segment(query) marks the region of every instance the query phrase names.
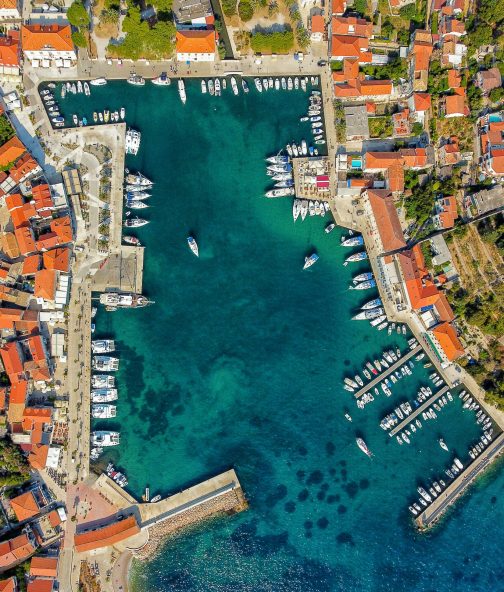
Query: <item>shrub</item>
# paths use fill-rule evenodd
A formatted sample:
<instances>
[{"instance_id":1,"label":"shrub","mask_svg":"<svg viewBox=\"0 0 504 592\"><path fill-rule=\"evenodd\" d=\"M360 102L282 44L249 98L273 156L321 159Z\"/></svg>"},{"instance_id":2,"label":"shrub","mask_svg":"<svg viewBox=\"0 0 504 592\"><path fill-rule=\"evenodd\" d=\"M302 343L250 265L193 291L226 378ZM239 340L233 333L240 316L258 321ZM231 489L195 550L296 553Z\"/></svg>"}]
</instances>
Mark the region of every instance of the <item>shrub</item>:
<instances>
[{"instance_id":1,"label":"shrub","mask_svg":"<svg viewBox=\"0 0 504 592\"><path fill-rule=\"evenodd\" d=\"M78 47L79 47L83 48L87 46L87 41L84 35L81 31L74 31L71 36L73 43Z\"/></svg>"}]
</instances>

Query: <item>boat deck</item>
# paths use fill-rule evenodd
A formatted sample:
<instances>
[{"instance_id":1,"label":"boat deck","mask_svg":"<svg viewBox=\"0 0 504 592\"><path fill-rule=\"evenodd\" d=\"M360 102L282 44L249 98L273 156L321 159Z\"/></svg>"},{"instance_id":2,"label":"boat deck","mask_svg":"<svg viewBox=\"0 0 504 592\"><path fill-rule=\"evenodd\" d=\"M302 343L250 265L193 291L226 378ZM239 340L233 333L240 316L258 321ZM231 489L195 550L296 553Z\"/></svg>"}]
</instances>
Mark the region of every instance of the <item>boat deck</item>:
<instances>
[{"instance_id":1,"label":"boat deck","mask_svg":"<svg viewBox=\"0 0 504 592\"><path fill-rule=\"evenodd\" d=\"M402 421L396 426L388 432L391 437L395 435L403 429L409 424L420 414L428 408L434 403L449 390L449 386L444 386L437 392L429 397L429 399L416 409Z\"/></svg>"},{"instance_id":2,"label":"boat deck","mask_svg":"<svg viewBox=\"0 0 504 592\"><path fill-rule=\"evenodd\" d=\"M470 483L484 470L488 467L491 463L504 449L504 433L502 433L488 446L482 454L478 457L451 482L450 484L415 520L416 525L422 530L429 528L437 521L448 508L465 490Z\"/></svg>"},{"instance_id":3,"label":"boat deck","mask_svg":"<svg viewBox=\"0 0 504 592\"><path fill-rule=\"evenodd\" d=\"M386 371L381 374L377 376L358 391L354 395L356 399L360 398L362 396L373 388L387 377L391 373L400 367L406 362L413 356L421 351L422 347L423 346L419 345L404 355L396 362L389 367Z\"/></svg>"}]
</instances>

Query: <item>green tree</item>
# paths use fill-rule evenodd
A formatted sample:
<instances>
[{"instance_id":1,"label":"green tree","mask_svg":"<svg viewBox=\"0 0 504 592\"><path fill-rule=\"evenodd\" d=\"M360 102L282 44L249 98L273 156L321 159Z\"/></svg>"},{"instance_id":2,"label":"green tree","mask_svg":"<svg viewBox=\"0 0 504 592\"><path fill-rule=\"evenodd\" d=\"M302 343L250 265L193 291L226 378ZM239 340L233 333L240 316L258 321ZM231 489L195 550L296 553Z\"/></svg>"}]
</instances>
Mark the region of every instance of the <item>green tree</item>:
<instances>
[{"instance_id":1,"label":"green tree","mask_svg":"<svg viewBox=\"0 0 504 592\"><path fill-rule=\"evenodd\" d=\"M68 9L67 14L67 18L71 25L78 28L88 27L90 22L90 18L88 13L85 7L82 2L77 0L72 3Z\"/></svg>"},{"instance_id":2,"label":"green tree","mask_svg":"<svg viewBox=\"0 0 504 592\"><path fill-rule=\"evenodd\" d=\"M489 94L489 96L490 100L494 103L501 101L504 96L504 90L503 86L498 88L492 89Z\"/></svg>"},{"instance_id":3,"label":"green tree","mask_svg":"<svg viewBox=\"0 0 504 592\"><path fill-rule=\"evenodd\" d=\"M74 31L71 36L72 38L73 43L78 47L82 48L87 47L87 42L86 38L82 32L80 31Z\"/></svg>"},{"instance_id":4,"label":"green tree","mask_svg":"<svg viewBox=\"0 0 504 592\"><path fill-rule=\"evenodd\" d=\"M412 135L418 136L419 135L423 133L423 127L421 123L417 122L415 122L412 127Z\"/></svg>"},{"instance_id":5,"label":"green tree","mask_svg":"<svg viewBox=\"0 0 504 592\"><path fill-rule=\"evenodd\" d=\"M417 15L415 3L410 3L400 8L399 13L402 19L407 20L412 20L416 18L416 13Z\"/></svg>"},{"instance_id":6,"label":"green tree","mask_svg":"<svg viewBox=\"0 0 504 592\"><path fill-rule=\"evenodd\" d=\"M119 20L119 11L114 8L107 8L102 11L100 15L100 22L107 24L118 24Z\"/></svg>"},{"instance_id":7,"label":"green tree","mask_svg":"<svg viewBox=\"0 0 504 592\"><path fill-rule=\"evenodd\" d=\"M10 122L5 115L0 115L0 145L3 145L15 135L15 132Z\"/></svg>"},{"instance_id":8,"label":"green tree","mask_svg":"<svg viewBox=\"0 0 504 592\"><path fill-rule=\"evenodd\" d=\"M256 33L251 36L251 41L250 41L252 50L256 53L273 53L286 54L293 48L294 42L294 35L292 31L283 31L285 32L263 33Z\"/></svg>"},{"instance_id":9,"label":"green tree","mask_svg":"<svg viewBox=\"0 0 504 592\"><path fill-rule=\"evenodd\" d=\"M29 466L25 457L22 453L19 447L10 440L3 437L0 441L0 487L11 486L16 486L21 484L28 480L30 475Z\"/></svg>"},{"instance_id":10,"label":"green tree","mask_svg":"<svg viewBox=\"0 0 504 592\"><path fill-rule=\"evenodd\" d=\"M222 8L225 15L225 16L230 17L236 14L237 12L237 1L235 0L222 0Z\"/></svg>"},{"instance_id":11,"label":"green tree","mask_svg":"<svg viewBox=\"0 0 504 592\"><path fill-rule=\"evenodd\" d=\"M238 13L242 21L246 22L252 19L254 13L254 9L249 1L250 0L240 0L238 7Z\"/></svg>"}]
</instances>

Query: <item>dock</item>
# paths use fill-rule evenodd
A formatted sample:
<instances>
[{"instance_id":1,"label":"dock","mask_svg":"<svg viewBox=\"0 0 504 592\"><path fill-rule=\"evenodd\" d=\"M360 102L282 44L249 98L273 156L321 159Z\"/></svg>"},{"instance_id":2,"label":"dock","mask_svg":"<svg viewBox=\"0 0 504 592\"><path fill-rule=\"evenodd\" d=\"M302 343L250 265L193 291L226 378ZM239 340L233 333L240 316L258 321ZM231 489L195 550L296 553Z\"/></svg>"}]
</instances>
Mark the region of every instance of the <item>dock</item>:
<instances>
[{"instance_id":1,"label":"dock","mask_svg":"<svg viewBox=\"0 0 504 592\"><path fill-rule=\"evenodd\" d=\"M359 398L386 378L387 376L400 367L406 362L413 356L417 354L422 350L422 346L418 345L412 350L411 350L388 368L387 367L386 371L376 377L354 394L355 398L357 399Z\"/></svg>"},{"instance_id":2,"label":"dock","mask_svg":"<svg viewBox=\"0 0 504 592\"><path fill-rule=\"evenodd\" d=\"M298 199L304 199L314 201L324 201L328 202L331 198L330 183L330 177L332 166L330 160L324 156L316 156L312 157L304 156L292 158L293 174L295 194ZM327 177L327 182L323 181L317 184L316 177Z\"/></svg>"},{"instance_id":3,"label":"dock","mask_svg":"<svg viewBox=\"0 0 504 592\"><path fill-rule=\"evenodd\" d=\"M465 469L450 484L414 521L420 530L424 530L429 528L434 525L448 508L465 490L474 479L481 474L504 449L504 433L501 432L499 436Z\"/></svg>"},{"instance_id":4,"label":"dock","mask_svg":"<svg viewBox=\"0 0 504 592\"><path fill-rule=\"evenodd\" d=\"M389 432L388 432L391 437L395 435L403 429L409 424L420 414L426 409L430 407L434 403L448 391L449 387L445 385L444 387L434 394L426 401L422 405L416 409L402 421Z\"/></svg>"},{"instance_id":5,"label":"dock","mask_svg":"<svg viewBox=\"0 0 504 592\"><path fill-rule=\"evenodd\" d=\"M93 291L103 292L111 290L115 290L127 292L142 293L144 258L144 247L127 246L123 245L118 252L109 254L106 259L102 262L93 276Z\"/></svg>"}]
</instances>

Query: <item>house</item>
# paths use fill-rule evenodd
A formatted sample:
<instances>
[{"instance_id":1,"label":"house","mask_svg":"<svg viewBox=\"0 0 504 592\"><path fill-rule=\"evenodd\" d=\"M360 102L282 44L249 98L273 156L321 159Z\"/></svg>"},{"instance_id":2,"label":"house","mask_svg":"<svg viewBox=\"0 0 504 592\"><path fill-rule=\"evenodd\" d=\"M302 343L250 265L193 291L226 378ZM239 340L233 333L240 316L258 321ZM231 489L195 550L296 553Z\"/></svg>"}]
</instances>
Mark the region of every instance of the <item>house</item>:
<instances>
[{"instance_id":1,"label":"house","mask_svg":"<svg viewBox=\"0 0 504 592\"><path fill-rule=\"evenodd\" d=\"M14 136L0 147L0 166L3 169L23 156L26 152L26 148L23 143L19 140L17 136Z\"/></svg>"},{"instance_id":2,"label":"house","mask_svg":"<svg viewBox=\"0 0 504 592\"><path fill-rule=\"evenodd\" d=\"M409 109L405 109L399 112L392 115L392 121L393 125L394 135L399 137L404 136L409 136L411 132L411 129L409 121L409 117L410 113Z\"/></svg>"},{"instance_id":3,"label":"house","mask_svg":"<svg viewBox=\"0 0 504 592\"><path fill-rule=\"evenodd\" d=\"M428 146L425 148L410 148L400 149L399 153L403 159L404 167L408 169L417 170L422 170L434 166L435 162L435 153L432 146Z\"/></svg>"},{"instance_id":4,"label":"house","mask_svg":"<svg viewBox=\"0 0 504 592\"><path fill-rule=\"evenodd\" d=\"M132 515L113 522L107 525L96 527L92 530L85 531L76 533L74 539L75 548L78 553L109 546L139 533L140 529L135 516Z\"/></svg>"},{"instance_id":5,"label":"house","mask_svg":"<svg viewBox=\"0 0 504 592\"><path fill-rule=\"evenodd\" d=\"M44 268L48 270L53 270L65 273L69 271L70 261L70 249L66 247L49 250L43 253L43 260Z\"/></svg>"},{"instance_id":6,"label":"house","mask_svg":"<svg viewBox=\"0 0 504 592\"><path fill-rule=\"evenodd\" d=\"M28 592L53 592L55 589L55 583L54 579L36 578L29 581L26 590Z\"/></svg>"},{"instance_id":7,"label":"house","mask_svg":"<svg viewBox=\"0 0 504 592\"><path fill-rule=\"evenodd\" d=\"M458 39L466 34L466 31L464 22L452 17L443 16L439 24L438 33L443 40L444 41L449 40Z\"/></svg>"},{"instance_id":8,"label":"house","mask_svg":"<svg viewBox=\"0 0 504 592\"><path fill-rule=\"evenodd\" d=\"M39 254L36 254L25 257L23 261L23 265L21 275L27 277L34 276L40 268L41 261L41 257Z\"/></svg>"},{"instance_id":9,"label":"house","mask_svg":"<svg viewBox=\"0 0 504 592\"><path fill-rule=\"evenodd\" d=\"M0 580L0 592L18 592L17 579L13 576L9 578L4 580Z\"/></svg>"},{"instance_id":10,"label":"house","mask_svg":"<svg viewBox=\"0 0 504 592\"><path fill-rule=\"evenodd\" d=\"M20 51L18 33L13 31L6 36L0 36L0 75L7 76L19 76L20 70ZM4 0L0 0L0 6L6 1ZM2 20L0 16L0 22Z\"/></svg>"},{"instance_id":11,"label":"house","mask_svg":"<svg viewBox=\"0 0 504 592\"><path fill-rule=\"evenodd\" d=\"M415 92L409 97L408 101L408 105L410 112L412 120L419 123L423 125L425 124L425 118L426 114L430 111L431 107L431 94L424 92Z\"/></svg>"},{"instance_id":12,"label":"house","mask_svg":"<svg viewBox=\"0 0 504 592\"><path fill-rule=\"evenodd\" d=\"M402 192L404 189L404 172L403 167L404 165L402 156L397 152L368 152L363 155L362 166L364 172L373 173L381 173L385 176L386 188L393 192Z\"/></svg>"},{"instance_id":13,"label":"house","mask_svg":"<svg viewBox=\"0 0 504 592\"><path fill-rule=\"evenodd\" d=\"M380 252L384 252L393 251L405 247L406 244L397 212L390 190L368 189L363 194L364 199L368 199L372 214L369 218L371 225L376 227L381 243Z\"/></svg>"},{"instance_id":14,"label":"house","mask_svg":"<svg viewBox=\"0 0 504 592\"><path fill-rule=\"evenodd\" d=\"M340 35L362 37L369 39L373 38L373 23L361 18L353 16L347 17L333 17L331 21L331 35Z\"/></svg>"},{"instance_id":15,"label":"house","mask_svg":"<svg viewBox=\"0 0 504 592\"><path fill-rule=\"evenodd\" d=\"M18 521L21 522L37 515L41 512L35 496L32 491L29 491L20 495L10 499L10 505Z\"/></svg>"},{"instance_id":16,"label":"house","mask_svg":"<svg viewBox=\"0 0 504 592\"><path fill-rule=\"evenodd\" d=\"M462 159L459 147L458 137L454 136L451 136L448 142L440 147L438 150L438 159L441 166L452 166L458 164Z\"/></svg>"},{"instance_id":17,"label":"house","mask_svg":"<svg viewBox=\"0 0 504 592\"><path fill-rule=\"evenodd\" d=\"M497 121L487 122L484 120L482 125L480 124L481 131L480 135L482 162L482 169L489 175L499 177L504 176L504 121Z\"/></svg>"},{"instance_id":18,"label":"house","mask_svg":"<svg viewBox=\"0 0 504 592\"><path fill-rule=\"evenodd\" d=\"M413 35L411 44L408 53L408 57L410 64L410 78L413 87L413 91L427 91L429 64L433 49L433 44L432 35L429 31L416 29Z\"/></svg>"},{"instance_id":19,"label":"house","mask_svg":"<svg viewBox=\"0 0 504 592\"><path fill-rule=\"evenodd\" d=\"M210 25L213 25L215 20L210 0L174 0L172 8L177 25L191 25L194 27L200 27L205 28Z\"/></svg>"},{"instance_id":20,"label":"house","mask_svg":"<svg viewBox=\"0 0 504 592\"><path fill-rule=\"evenodd\" d=\"M67 68L75 66L77 57L71 36L71 27L68 25L61 25L55 24L47 25L34 24L21 26L21 41L22 49L25 60L29 62L33 68L46 68L50 67Z\"/></svg>"},{"instance_id":21,"label":"house","mask_svg":"<svg viewBox=\"0 0 504 592\"><path fill-rule=\"evenodd\" d=\"M0 330L7 330L22 333L32 333L38 329L38 312L34 310L15 309L4 306L0 310Z\"/></svg>"},{"instance_id":22,"label":"house","mask_svg":"<svg viewBox=\"0 0 504 592\"><path fill-rule=\"evenodd\" d=\"M20 256L20 252L18 244L14 233L10 232L3 232L0 237L0 245L1 249L6 256L10 259L16 259Z\"/></svg>"},{"instance_id":23,"label":"house","mask_svg":"<svg viewBox=\"0 0 504 592\"><path fill-rule=\"evenodd\" d=\"M348 80L347 82L334 84L334 97L341 99L361 99L362 97L371 98L377 100L392 96L393 90L393 83L389 80L362 80L357 78Z\"/></svg>"},{"instance_id":24,"label":"house","mask_svg":"<svg viewBox=\"0 0 504 592\"><path fill-rule=\"evenodd\" d=\"M476 209L479 215L504 207L504 189L501 185L497 184L490 189L485 189L471 195L470 198L471 202Z\"/></svg>"},{"instance_id":25,"label":"house","mask_svg":"<svg viewBox=\"0 0 504 592\"><path fill-rule=\"evenodd\" d=\"M0 349L0 353L5 371L9 378L11 385L22 381L25 379L23 365L23 356L20 344L16 341L12 341L3 345Z\"/></svg>"},{"instance_id":26,"label":"house","mask_svg":"<svg viewBox=\"0 0 504 592\"><path fill-rule=\"evenodd\" d=\"M42 269L35 274L34 295L41 304L44 301L49 303L54 302L56 292L57 278L57 272L53 269Z\"/></svg>"},{"instance_id":27,"label":"house","mask_svg":"<svg viewBox=\"0 0 504 592\"><path fill-rule=\"evenodd\" d=\"M5 570L15 566L30 557L36 550L36 542L33 536L28 529L25 533L6 541L0 543L0 571L5 571Z\"/></svg>"},{"instance_id":28,"label":"house","mask_svg":"<svg viewBox=\"0 0 504 592\"><path fill-rule=\"evenodd\" d=\"M369 51L369 42L368 38L351 35L338 35L332 34L329 43L329 56L332 61L341 61L347 58L357 58L360 64L371 63L372 59L372 55Z\"/></svg>"},{"instance_id":29,"label":"house","mask_svg":"<svg viewBox=\"0 0 504 592\"><path fill-rule=\"evenodd\" d=\"M331 0L331 14L334 16L340 16L344 14L347 8L347 4L346 0Z\"/></svg>"},{"instance_id":30,"label":"house","mask_svg":"<svg viewBox=\"0 0 504 592\"><path fill-rule=\"evenodd\" d=\"M325 20L323 15L318 14L314 14L311 18L311 27L310 25L311 33L311 37L310 35L311 42L320 42L324 40L325 32Z\"/></svg>"},{"instance_id":31,"label":"house","mask_svg":"<svg viewBox=\"0 0 504 592\"><path fill-rule=\"evenodd\" d=\"M452 196L440 196L435 201L435 205L436 213L433 217L434 226L439 229L448 229L453 227L456 219L458 218L456 197Z\"/></svg>"},{"instance_id":32,"label":"house","mask_svg":"<svg viewBox=\"0 0 504 592\"><path fill-rule=\"evenodd\" d=\"M459 69L462 67L463 61L467 53L467 46L464 44L454 40L444 42L442 47L441 66Z\"/></svg>"},{"instance_id":33,"label":"house","mask_svg":"<svg viewBox=\"0 0 504 592\"><path fill-rule=\"evenodd\" d=\"M199 62L212 62L215 60L216 48L215 30L179 30L176 34L176 49L177 61L184 62L198 61Z\"/></svg>"},{"instance_id":34,"label":"house","mask_svg":"<svg viewBox=\"0 0 504 592\"><path fill-rule=\"evenodd\" d=\"M465 353L462 345L453 326L447 322L443 322L428 331L427 335L431 342L442 363L447 365L460 357Z\"/></svg>"},{"instance_id":35,"label":"house","mask_svg":"<svg viewBox=\"0 0 504 592\"><path fill-rule=\"evenodd\" d=\"M48 557L36 556L31 559L29 575L32 577L57 578L58 557Z\"/></svg>"},{"instance_id":36,"label":"house","mask_svg":"<svg viewBox=\"0 0 504 592\"><path fill-rule=\"evenodd\" d=\"M0 0L0 23L6 26L8 21L17 20L21 20L20 7L17 0Z\"/></svg>"},{"instance_id":37,"label":"house","mask_svg":"<svg viewBox=\"0 0 504 592\"><path fill-rule=\"evenodd\" d=\"M492 89L499 88L502 86L502 78L499 69L495 67L488 70L478 72L476 76L476 83L486 96Z\"/></svg>"},{"instance_id":38,"label":"house","mask_svg":"<svg viewBox=\"0 0 504 592\"><path fill-rule=\"evenodd\" d=\"M28 456L28 461L32 468L38 470L42 470L46 467L49 450L49 446L44 444L37 444L32 446L31 450Z\"/></svg>"},{"instance_id":39,"label":"house","mask_svg":"<svg viewBox=\"0 0 504 592\"><path fill-rule=\"evenodd\" d=\"M466 117L471 113L466 103L465 89L460 88L456 94L443 97L442 103L444 107L444 113L446 118L461 117Z\"/></svg>"},{"instance_id":40,"label":"house","mask_svg":"<svg viewBox=\"0 0 504 592\"><path fill-rule=\"evenodd\" d=\"M16 228L14 233L19 250L20 254L25 256L38 251L36 246L32 229L27 227Z\"/></svg>"}]
</instances>

